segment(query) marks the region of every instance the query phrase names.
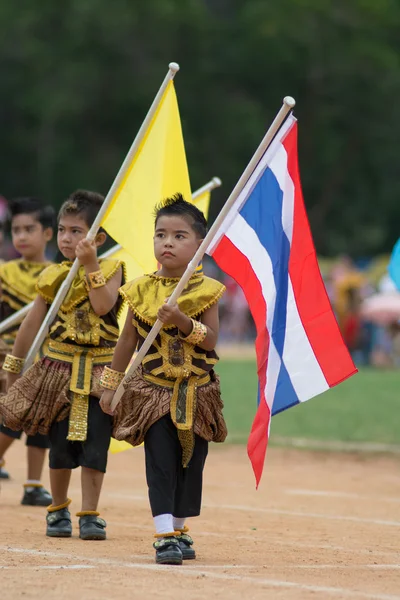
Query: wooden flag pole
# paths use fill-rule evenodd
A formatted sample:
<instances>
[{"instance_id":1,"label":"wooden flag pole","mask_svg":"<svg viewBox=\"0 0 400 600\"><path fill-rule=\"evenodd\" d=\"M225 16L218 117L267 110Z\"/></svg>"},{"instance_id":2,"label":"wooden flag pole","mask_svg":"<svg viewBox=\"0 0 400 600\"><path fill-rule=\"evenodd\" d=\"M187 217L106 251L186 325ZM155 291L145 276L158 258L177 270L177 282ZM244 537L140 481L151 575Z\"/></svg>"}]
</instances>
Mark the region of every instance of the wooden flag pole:
<instances>
[{"instance_id":1,"label":"wooden flag pole","mask_svg":"<svg viewBox=\"0 0 400 600\"><path fill-rule=\"evenodd\" d=\"M244 187L247 181L289 113L295 105L295 100L290 97L285 97L281 108L246 168L212 226L197 251L167 302L168 305L176 303L202 258L214 236L220 227L225 218ZM124 382L127 377L132 375L139 366L162 327L163 323L157 319L154 325L144 341L133 362L124 377L114 395L111 405L111 410L114 411L120 400L124 392Z\"/></svg>"},{"instance_id":2,"label":"wooden flag pole","mask_svg":"<svg viewBox=\"0 0 400 600\"><path fill-rule=\"evenodd\" d=\"M87 235L87 239L91 241L95 239L101 223L112 202L114 196L128 168L140 145L157 110L163 95L170 81L172 80L179 69L179 65L173 62L169 64L169 70L147 114L125 159L100 209L98 214ZM24 372L28 369L34 361L36 355L43 343L47 335L50 323L52 323L79 269L79 260L75 259L70 271L60 288L50 307L45 319L42 324L27 356L24 365Z\"/></svg>"}]
</instances>

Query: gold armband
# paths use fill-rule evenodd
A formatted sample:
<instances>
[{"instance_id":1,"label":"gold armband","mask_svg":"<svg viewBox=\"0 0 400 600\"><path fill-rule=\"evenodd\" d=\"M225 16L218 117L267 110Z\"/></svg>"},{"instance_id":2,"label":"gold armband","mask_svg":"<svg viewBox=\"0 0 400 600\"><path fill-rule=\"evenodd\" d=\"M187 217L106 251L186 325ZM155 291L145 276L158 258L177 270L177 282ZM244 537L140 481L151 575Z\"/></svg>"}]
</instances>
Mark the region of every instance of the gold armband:
<instances>
[{"instance_id":1,"label":"gold armband","mask_svg":"<svg viewBox=\"0 0 400 600\"><path fill-rule=\"evenodd\" d=\"M87 274L87 278L86 279L88 290L102 287L106 285L106 280L102 271L98 270L99 271L92 272Z\"/></svg>"},{"instance_id":2,"label":"gold armband","mask_svg":"<svg viewBox=\"0 0 400 600\"><path fill-rule=\"evenodd\" d=\"M103 388L112 390L116 390L124 377L125 373L117 371L112 369L107 366L105 366L100 379L100 384Z\"/></svg>"},{"instance_id":3,"label":"gold armband","mask_svg":"<svg viewBox=\"0 0 400 600\"><path fill-rule=\"evenodd\" d=\"M191 319L192 323L192 330L187 336L183 336L180 332L179 336L185 341L194 345L195 346L204 341L208 333L207 326L200 322L194 319Z\"/></svg>"},{"instance_id":4,"label":"gold armband","mask_svg":"<svg viewBox=\"0 0 400 600\"><path fill-rule=\"evenodd\" d=\"M3 370L12 373L17 374L21 373L22 370L26 359L22 358L16 357L10 354L7 354L5 358L3 366Z\"/></svg>"}]
</instances>

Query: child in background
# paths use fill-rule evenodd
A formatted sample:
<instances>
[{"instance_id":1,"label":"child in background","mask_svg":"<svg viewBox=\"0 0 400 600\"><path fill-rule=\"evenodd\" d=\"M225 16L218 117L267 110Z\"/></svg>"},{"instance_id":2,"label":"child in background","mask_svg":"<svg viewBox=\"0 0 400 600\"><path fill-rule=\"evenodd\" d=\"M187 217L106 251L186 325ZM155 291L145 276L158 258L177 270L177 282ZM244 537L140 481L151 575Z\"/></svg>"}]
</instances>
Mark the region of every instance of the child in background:
<instances>
[{"instance_id":1,"label":"child in background","mask_svg":"<svg viewBox=\"0 0 400 600\"><path fill-rule=\"evenodd\" d=\"M12 242L15 249L22 257L0 264L0 323L36 298L36 284L39 276L50 263L45 257L46 245L53 237L55 222L55 213L52 207L43 205L35 198L28 197L17 199L9 203ZM26 438L28 472L21 503L25 505L48 506L52 500L50 493L41 485L41 480L46 450L49 446L48 438L39 433ZM4 456L13 442L21 437L22 431L13 431L1 424L0 429L0 478L8 480L9 474L4 468L5 463ZM19 325L14 325L2 334L0 340L0 364L2 365L6 354L12 350ZM0 392L5 393L5 372L0 370Z\"/></svg>"},{"instance_id":2,"label":"child in background","mask_svg":"<svg viewBox=\"0 0 400 600\"><path fill-rule=\"evenodd\" d=\"M207 225L204 214L177 194L156 211L154 246L155 256L161 267L157 273L140 277L121 288L120 292L129 305L127 320L115 350L111 368L105 368L101 382L105 389L101 401L101 408L111 415L110 404L136 346L140 347L158 317L164 323L163 327L145 357L141 366L126 383L125 392L118 407L114 421L114 438L127 441L135 446L144 442L149 498L156 532L155 537L156 562L163 564L182 564L182 559L195 559L192 539L185 524L186 519L200 514L202 490L202 475L210 441L223 442L228 434L222 414L219 380L213 369L218 360L215 350L219 329L218 302L225 289L221 283L198 272L193 274L176 305L168 306L164 303L172 293L206 234Z\"/></svg>"},{"instance_id":3,"label":"child in background","mask_svg":"<svg viewBox=\"0 0 400 600\"><path fill-rule=\"evenodd\" d=\"M72 468L82 467L82 504L79 519L80 538L86 540L102 540L106 538L106 524L97 511L100 493L106 466L113 419L103 413L99 406L100 387L99 380L104 365L110 364L119 333L117 318L122 302L117 290L124 281L124 264L114 259L97 259L97 248L105 242L107 236L101 229L93 243L85 238L103 202L103 197L93 192L77 191L71 195L61 207L58 218L58 246L66 261L49 267L41 274L37 284L38 295L32 308L20 328L14 346L12 356L7 356L3 367L8 373L9 392L0 399L0 411L7 425L15 429L22 429L29 434L41 433L50 435L50 476L53 504L48 507L46 536L55 537L70 537L72 533L71 516L68 507L71 501L67 496ZM50 329L44 356L21 377L24 359L62 282L68 274L76 256L81 265Z\"/></svg>"}]
</instances>

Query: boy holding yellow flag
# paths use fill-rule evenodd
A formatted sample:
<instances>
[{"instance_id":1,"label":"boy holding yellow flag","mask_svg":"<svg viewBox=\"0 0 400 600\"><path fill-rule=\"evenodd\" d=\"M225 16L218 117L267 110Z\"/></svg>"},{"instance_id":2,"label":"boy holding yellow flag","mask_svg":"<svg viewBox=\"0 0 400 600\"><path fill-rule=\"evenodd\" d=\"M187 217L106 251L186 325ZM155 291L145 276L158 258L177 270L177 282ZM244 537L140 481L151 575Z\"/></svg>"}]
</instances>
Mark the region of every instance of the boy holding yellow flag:
<instances>
[{"instance_id":1,"label":"boy holding yellow flag","mask_svg":"<svg viewBox=\"0 0 400 600\"><path fill-rule=\"evenodd\" d=\"M72 469L82 466L82 504L79 516L80 538L86 540L102 540L106 538L106 524L97 511L100 493L107 462L107 454L111 436L112 420L100 410L98 398L100 394L99 379L104 365L110 364L119 333L117 317L122 303L117 290L125 282L124 266L120 261L109 259L97 259L97 248L105 242L106 235L101 229L93 242L85 238L103 202L103 197L93 192L79 191L71 195L61 207L58 220L58 246L67 261L48 267L41 275L37 284L38 296L18 332L12 355L8 355L3 367L8 373L9 392L0 399L0 411L7 426L33 434L37 432L50 435L50 476L53 504L48 508L46 535L52 537L69 537L73 534L69 509L68 489ZM45 355L20 377L25 357L62 282L66 279L75 258L79 259L81 265L59 309L55 320L51 323Z\"/></svg>"}]
</instances>

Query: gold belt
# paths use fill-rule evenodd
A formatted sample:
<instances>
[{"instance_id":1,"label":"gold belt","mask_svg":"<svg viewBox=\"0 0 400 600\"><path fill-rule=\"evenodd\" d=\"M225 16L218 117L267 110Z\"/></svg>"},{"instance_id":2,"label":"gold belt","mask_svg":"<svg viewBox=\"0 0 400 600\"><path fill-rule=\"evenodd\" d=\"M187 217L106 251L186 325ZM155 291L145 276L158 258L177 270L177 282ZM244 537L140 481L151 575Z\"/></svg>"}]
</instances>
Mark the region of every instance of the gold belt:
<instances>
[{"instance_id":1,"label":"gold belt","mask_svg":"<svg viewBox=\"0 0 400 600\"><path fill-rule=\"evenodd\" d=\"M143 373L144 379L149 382L161 387L165 387L173 389L170 408L171 418L178 431L178 437L180 441L182 449L182 461L183 467L187 467L193 454L194 444L194 433L193 429L196 406L196 389L210 382L210 375L207 373L201 377L197 376L191 376L188 378L178 378L174 380L166 379L149 374Z\"/></svg>"},{"instance_id":2,"label":"gold belt","mask_svg":"<svg viewBox=\"0 0 400 600\"><path fill-rule=\"evenodd\" d=\"M94 347L93 348L78 346L71 344L50 340L47 348L44 349L44 356L56 361L72 364L72 370L69 390L72 392L72 400L69 421L69 427L67 439L71 441L85 441L87 437L87 426L89 399L91 384L92 367L96 365L103 365L111 363L114 349Z\"/></svg>"}]
</instances>

